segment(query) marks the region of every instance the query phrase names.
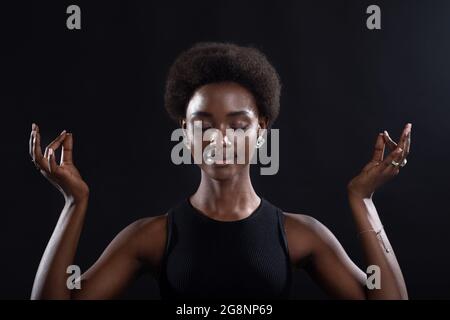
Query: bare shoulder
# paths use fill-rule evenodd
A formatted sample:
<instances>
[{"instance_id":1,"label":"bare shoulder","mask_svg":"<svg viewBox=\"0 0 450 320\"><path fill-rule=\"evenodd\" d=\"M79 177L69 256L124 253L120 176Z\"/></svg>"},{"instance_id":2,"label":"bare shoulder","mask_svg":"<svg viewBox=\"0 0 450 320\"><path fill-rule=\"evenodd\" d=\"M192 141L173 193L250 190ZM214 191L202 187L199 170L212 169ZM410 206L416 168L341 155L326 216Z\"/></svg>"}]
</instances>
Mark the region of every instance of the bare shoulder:
<instances>
[{"instance_id":1,"label":"bare shoulder","mask_svg":"<svg viewBox=\"0 0 450 320\"><path fill-rule=\"evenodd\" d=\"M140 260L148 265L152 269L158 269L165 250L167 233L167 213L155 216L143 218L137 220L126 227L122 232L129 234L129 240L135 246L137 255Z\"/></svg>"},{"instance_id":2,"label":"bare shoulder","mask_svg":"<svg viewBox=\"0 0 450 320\"><path fill-rule=\"evenodd\" d=\"M314 226L315 224L319 223L318 220L313 217L309 215L304 214L287 212L283 212L283 214L285 218L286 223L294 227L301 228L310 228Z\"/></svg>"},{"instance_id":3,"label":"bare shoulder","mask_svg":"<svg viewBox=\"0 0 450 320\"><path fill-rule=\"evenodd\" d=\"M167 213L158 215L155 216L142 218L136 221L129 225L129 227L133 228L137 234L142 235L151 234L154 236L156 232L156 234L165 233L167 222Z\"/></svg>"},{"instance_id":4,"label":"bare shoulder","mask_svg":"<svg viewBox=\"0 0 450 320\"><path fill-rule=\"evenodd\" d=\"M318 234L325 232L326 227L317 219L309 215L304 214L294 213L283 212L285 223L285 227L292 231L297 232L306 232L311 234L320 233Z\"/></svg>"},{"instance_id":5,"label":"bare shoulder","mask_svg":"<svg viewBox=\"0 0 450 320\"><path fill-rule=\"evenodd\" d=\"M291 261L295 265L302 265L307 258L311 256L318 244L326 240L330 236L331 232L319 221L315 218L309 215L296 213L282 212L285 218L284 223Z\"/></svg>"}]
</instances>

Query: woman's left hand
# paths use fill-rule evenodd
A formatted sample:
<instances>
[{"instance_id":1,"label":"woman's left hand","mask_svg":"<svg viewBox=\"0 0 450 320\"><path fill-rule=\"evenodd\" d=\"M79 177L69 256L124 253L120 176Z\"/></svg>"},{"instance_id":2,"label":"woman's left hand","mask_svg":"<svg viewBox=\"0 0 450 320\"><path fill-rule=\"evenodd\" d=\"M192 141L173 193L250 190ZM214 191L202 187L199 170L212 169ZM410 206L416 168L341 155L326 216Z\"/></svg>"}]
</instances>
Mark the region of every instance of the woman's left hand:
<instances>
[{"instance_id":1,"label":"woman's left hand","mask_svg":"<svg viewBox=\"0 0 450 320\"><path fill-rule=\"evenodd\" d=\"M361 172L348 183L347 188L349 195L365 198L371 198L375 190L389 180L398 174L400 170L406 163L406 158L409 153L411 141L411 131L412 125L411 123L407 123L399 139L399 144L395 143L390 137L386 130L378 135L376 142L372 160L363 168ZM392 151L390 153L383 161L385 145Z\"/></svg>"}]
</instances>

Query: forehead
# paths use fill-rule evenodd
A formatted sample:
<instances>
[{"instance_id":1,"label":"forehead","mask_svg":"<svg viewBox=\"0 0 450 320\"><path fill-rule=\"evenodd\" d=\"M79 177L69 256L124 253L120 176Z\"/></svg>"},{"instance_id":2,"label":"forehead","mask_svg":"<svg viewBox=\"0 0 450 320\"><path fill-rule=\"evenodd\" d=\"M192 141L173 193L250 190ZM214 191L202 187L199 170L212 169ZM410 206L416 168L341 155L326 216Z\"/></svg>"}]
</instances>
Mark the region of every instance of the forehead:
<instances>
[{"instance_id":1,"label":"forehead","mask_svg":"<svg viewBox=\"0 0 450 320\"><path fill-rule=\"evenodd\" d=\"M226 115L228 113L240 111L248 111L250 115L253 114L258 117L258 112L254 96L248 89L234 82L221 82L219 83L213 83L205 85L196 90L189 102L186 112L186 116L189 118L193 113L202 112L207 112L214 116Z\"/></svg>"}]
</instances>

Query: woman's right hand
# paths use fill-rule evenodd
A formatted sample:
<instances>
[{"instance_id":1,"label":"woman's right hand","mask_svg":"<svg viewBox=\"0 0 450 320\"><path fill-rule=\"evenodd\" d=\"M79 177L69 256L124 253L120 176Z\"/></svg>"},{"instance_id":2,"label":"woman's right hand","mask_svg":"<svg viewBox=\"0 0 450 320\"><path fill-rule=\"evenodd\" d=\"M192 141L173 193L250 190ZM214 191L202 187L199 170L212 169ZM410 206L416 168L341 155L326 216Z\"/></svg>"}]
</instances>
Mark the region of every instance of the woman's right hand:
<instances>
[{"instance_id":1,"label":"woman's right hand","mask_svg":"<svg viewBox=\"0 0 450 320\"><path fill-rule=\"evenodd\" d=\"M35 165L40 171L64 196L66 201L77 202L87 201L89 194L89 187L82 178L79 172L73 163L72 153L73 145L73 138L71 133L67 133L65 130L46 147L44 154L41 149L39 127L33 123L29 144L29 151ZM62 145L61 159L59 165L56 163L55 152Z\"/></svg>"}]
</instances>

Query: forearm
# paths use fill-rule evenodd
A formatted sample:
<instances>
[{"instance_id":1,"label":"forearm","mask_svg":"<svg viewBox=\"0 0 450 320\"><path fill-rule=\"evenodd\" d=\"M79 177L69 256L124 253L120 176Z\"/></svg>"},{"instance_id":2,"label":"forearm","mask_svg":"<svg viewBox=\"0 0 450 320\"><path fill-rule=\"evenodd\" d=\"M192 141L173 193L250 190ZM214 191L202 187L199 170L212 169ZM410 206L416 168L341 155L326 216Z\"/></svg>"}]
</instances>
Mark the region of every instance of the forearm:
<instances>
[{"instance_id":1,"label":"forearm","mask_svg":"<svg viewBox=\"0 0 450 320\"><path fill-rule=\"evenodd\" d=\"M364 253L364 257L366 266L375 265L380 268L381 289L370 289L366 288L368 299L408 299L406 287L402 273L392 247L384 230L375 206L371 198L364 198L350 194L348 195L350 206ZM381 231L377 236L377 233L369 230Z\"/></svg>"},{"instance_id":2,"label":"forearm","mask_svg":"<svg viewBox=\"0 0 450 320\"><path fill-rule=\"evenodd\" d=\"M32 290L31 299L70 299L72 291L68 288L66 283L68 275L66 272L68 266L72 264L74 259L80 235L83 225L88 202L87 197L85 200L79 201L68 200L65 205L62 211L55 228L46 248L37 271Z\"/></svg>"}]
</instances>

